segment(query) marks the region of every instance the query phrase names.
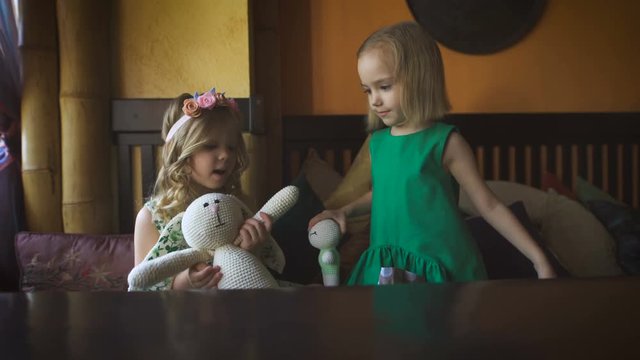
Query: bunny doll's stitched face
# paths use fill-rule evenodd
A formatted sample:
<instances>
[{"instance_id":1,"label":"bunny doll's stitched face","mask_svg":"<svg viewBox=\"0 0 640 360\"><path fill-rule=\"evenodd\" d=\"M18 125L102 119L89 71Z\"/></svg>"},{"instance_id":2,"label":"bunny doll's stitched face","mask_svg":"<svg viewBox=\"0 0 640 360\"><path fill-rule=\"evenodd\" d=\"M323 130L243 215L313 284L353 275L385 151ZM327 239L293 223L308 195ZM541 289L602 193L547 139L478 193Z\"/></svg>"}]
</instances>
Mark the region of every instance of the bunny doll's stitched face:
<instances>
[{"instance_id":1,"label":"bunny doll's stitched face","mask_svg":"<svg viewBox=\"0 0 640 360\"><path fill-rule=\"evenodd\" d=\"M224 245L233 243L238 233L239 227L244 221L244 213L242 207L239 202L234 196L218 193L209 193L199 197L190 204L186 210L182 222L182 227L185 240L190 247L200 249L214 250L219 247Z\"/></svg>"}]
</instances>

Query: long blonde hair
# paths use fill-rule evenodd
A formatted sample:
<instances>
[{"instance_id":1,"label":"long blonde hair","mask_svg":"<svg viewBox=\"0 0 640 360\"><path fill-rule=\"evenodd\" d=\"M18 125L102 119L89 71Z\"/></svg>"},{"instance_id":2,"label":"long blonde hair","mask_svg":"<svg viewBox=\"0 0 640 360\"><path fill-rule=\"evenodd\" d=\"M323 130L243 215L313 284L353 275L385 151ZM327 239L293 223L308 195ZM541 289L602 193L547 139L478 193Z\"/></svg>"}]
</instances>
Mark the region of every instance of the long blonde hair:
<instances>
[{"instance_id":1,"label":"long blonde hair","mask_svg":"<svg viewBox=\"0 0 640 360\"><path fill-rule=\"evenodd\" d=\"M363 43L357 51L357 58L369 50L378 49L383 56L388 56L394 66L395 81L402 85L403 93L401 108L408 122L414 124L423 124L443 118L450 108L450 104L446 91L443 61L438 47L434 39L416 22L403 22L385 27L371 34ZM373 131L385 127L381 119L370 108L368 118L368 130Z\"/></svg>"},{"instance_id":2,"label":"long blonde hair","mask_svg":"<svg viewBox=\"0 0 640 360\"><path fill-rule=\"evenodd\" d=\"M163 220L167 221L180 212L185 210L188 205L200 195L189 174L189 160L193 154L209 143L211 139L211 135L218 131L229 129L236 134L236 164L229 179L224 188L218 191L241 196L240 178L243 171L248 167L249 159L245 144L242 136L241 113L228 106L217 106L210 110L202 109L201 114L187 121L173 137L166 143L166 136L170 129L179 119L183 115L182 108L185 99L192 98L190 94L185 93L173 100L165 112L163 121L162 136L165 141L162 151L162 164L157 177L151 199L156 201L157 213Z\"/></svg>"}]
</instances>

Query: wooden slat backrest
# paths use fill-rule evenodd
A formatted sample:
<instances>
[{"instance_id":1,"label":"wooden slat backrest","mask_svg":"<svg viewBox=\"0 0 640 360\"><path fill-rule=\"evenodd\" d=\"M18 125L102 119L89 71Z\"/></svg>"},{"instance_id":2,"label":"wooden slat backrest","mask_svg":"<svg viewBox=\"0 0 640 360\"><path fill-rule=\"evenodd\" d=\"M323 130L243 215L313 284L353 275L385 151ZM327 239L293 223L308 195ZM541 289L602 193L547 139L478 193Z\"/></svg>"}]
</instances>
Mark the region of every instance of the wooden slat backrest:
<instances>
[{"instance_id":1,"label":"wooden slat backrest","mask_svg":"<svg viewBox=\"0 0 640 360\"><path fill-rule=\"evenodd\" d=\"M539 188L544 171L554 173L569 187L574 187L577 175L608 192L620 200L637 208L640 204L639 173L640 113L532 113L528 114L450 114L445 121L457 126L475 151L480 171L485 179L515 181ZM345 174L367 135L365 131L365 119L363 115L338 115L334 116L288 116L283 118L283 185L291 182L298 173L309 149L313 148L341 174ZM158 170L157 155L162 143L159 132L160 127L158 113L146 114L155 120L143 119L135 125L114 124L113 131L118 154L119 219L121 232L132 232L135 212L141 205L140 197L148 195ZM140 167L131 167L137 155Z\"/></svg>"}]
</instances>

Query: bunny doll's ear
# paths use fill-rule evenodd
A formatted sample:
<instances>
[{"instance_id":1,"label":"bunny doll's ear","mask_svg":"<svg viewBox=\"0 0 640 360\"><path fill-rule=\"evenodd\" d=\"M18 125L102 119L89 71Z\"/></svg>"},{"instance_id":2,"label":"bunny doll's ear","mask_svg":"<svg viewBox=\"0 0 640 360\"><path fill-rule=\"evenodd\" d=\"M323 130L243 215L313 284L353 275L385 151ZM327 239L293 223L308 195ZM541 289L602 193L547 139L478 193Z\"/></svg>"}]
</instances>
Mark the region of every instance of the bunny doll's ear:
<instances>
[{"instance_id":1,"label":"bunny doll's ear","mask_svg":"<svg viewBox=\"0 0 640 360\"><path fill-rule=\"evenodd\" d=\"M248 208L245 207L247 206L241 206L241 209L243 217L245 220L251 217L251 213Z\"/></svg>"},{"instance_id":2,"label":"bunny doll's ear","mask_svg":"<svg viewBox=\"0 0 640 360\"><path fill-rule=\"evenodd\" d=\"M245 220L252 216L253 214L246 204L240 200L240 199L233 195L226 195L229 197L239 205L242 213L243 219Z\"/></svg>"},{"instance_id":3,"label":"bunny doll's ear","mask_svg":"<svg viewBox=\"0 0 640 360\"><path fill-rule=\"evenodd\" d=\"M163 232L168 232L172 230L177 230L181 232L182 220L184 216L185 212L184 211L175 215L167 224L163 229Z\"/></svg>"}]
</instances>

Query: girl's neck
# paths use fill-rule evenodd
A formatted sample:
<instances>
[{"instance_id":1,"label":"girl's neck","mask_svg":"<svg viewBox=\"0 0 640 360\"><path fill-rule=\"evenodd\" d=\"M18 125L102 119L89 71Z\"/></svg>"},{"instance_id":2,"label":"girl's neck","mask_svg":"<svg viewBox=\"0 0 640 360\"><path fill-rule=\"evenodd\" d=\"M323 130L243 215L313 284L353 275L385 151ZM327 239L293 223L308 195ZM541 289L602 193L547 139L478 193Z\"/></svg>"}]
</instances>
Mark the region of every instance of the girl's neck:
<instances>
[{"instance_id":1,"label":"girl's neck","mask_svg":"<svg viewBox=\"0 0 640 360\"><path fill-rule=\"evenodd\" d=\"M205 194L210 193L216 192L219 193L223 193L226 191L222 188L218 189L211 189L203 186L199 184L194 181L193 188L196 194L196 198Z\"/></svg>"},{"instance_id":2,"label":"girl's neck","mask_svg":"<svg viewBox=\"0 0 640 360\"><path fill-rule=\"evenodd\" d=\"M405 122L405 123L390 127L390 134L393 136L400 136L409 135L423 130L432 126L432 123L426 123L412 124Z\"/></svg>"}]
</instances>

